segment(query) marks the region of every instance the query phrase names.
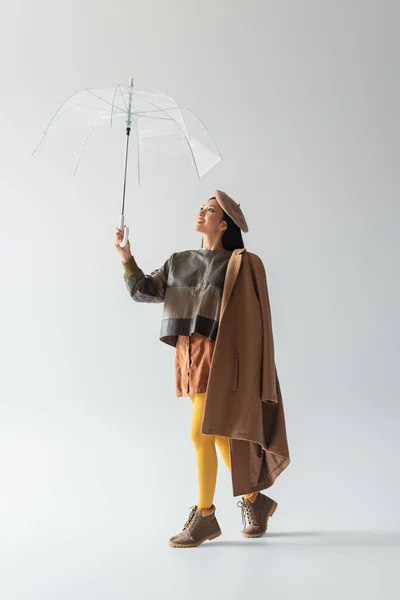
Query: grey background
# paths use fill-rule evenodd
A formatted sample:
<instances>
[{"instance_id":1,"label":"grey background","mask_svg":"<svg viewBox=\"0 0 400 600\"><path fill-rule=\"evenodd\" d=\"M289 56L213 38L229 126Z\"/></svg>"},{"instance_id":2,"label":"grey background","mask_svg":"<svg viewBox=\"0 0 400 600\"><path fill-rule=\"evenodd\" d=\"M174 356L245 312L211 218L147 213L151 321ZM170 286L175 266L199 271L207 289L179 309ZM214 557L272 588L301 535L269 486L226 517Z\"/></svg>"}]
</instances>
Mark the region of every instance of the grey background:
<instances>
[{"instance_id":1,"label":"grey background","mask_svg":"<svg viewBox=\"0 0 400 600\"><path fill-rule=\"evenodd\" d=\"M399 3L392 1L244 1L67 2L17 0L0 8L1 245L0 584L4 600L24 598L47 600L173 596L179 598L273 592L275 598L302 595L329 598L359 596L362 585L364 598L397 597L390 566L398 555L399 528L399 341L399 38ZM131 177L127 205L133 255L146 273L160 266L172 252L201 246L201 236L192 229L197 209L219 187L240 202L251 230L244 236L246 248L260 256L266 267L273 318L277 366L282 388L292 463L267 493L280 503L266 537L251 544L240 537L241 518L221 459L215 502L224 536L189 553L168 548L167 539L180 530L198 496L195 457L189 434L192 407L189 398L175 398L173 349L158 341L162 305L134 305L125 289L119 257L113 246L121 194L121 161L94 143L78 177L72 179L62 147L53 155L30 157L51 115L68 95L82 88L127 83L132 75L140 89L161 89L198 114L209 127L226 160L198 182L189 167L181 176L152 181L139 190Z\"/></svg>"}]
</instances>

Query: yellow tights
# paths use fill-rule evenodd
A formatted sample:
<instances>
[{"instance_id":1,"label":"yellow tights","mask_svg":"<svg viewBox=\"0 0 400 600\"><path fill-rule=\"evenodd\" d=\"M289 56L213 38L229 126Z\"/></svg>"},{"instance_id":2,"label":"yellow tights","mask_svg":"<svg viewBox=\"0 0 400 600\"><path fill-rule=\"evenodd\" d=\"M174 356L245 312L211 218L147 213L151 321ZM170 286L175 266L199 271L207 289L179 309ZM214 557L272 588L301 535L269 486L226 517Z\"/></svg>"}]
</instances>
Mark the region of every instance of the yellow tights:
<instances>
[{"instance_id":1,"label":"yellow tights","mask_svg":"<svg viewBox=\"0 0 400 600\"><path fill-rule=\"evenodd\" d=\"M206 393L189 395L193 405L193 415L190 435L195 448L198 471L198 485L199 489L198 508L210 508L213 504L216 485L218 464L216 449L217 446L224 461L229 470L231 470L230 457L229 438L225 437L208 435L201 433L201 426L205 403ZM257 492L242 496L254 500Z\"/></svg>"}]
</instances>

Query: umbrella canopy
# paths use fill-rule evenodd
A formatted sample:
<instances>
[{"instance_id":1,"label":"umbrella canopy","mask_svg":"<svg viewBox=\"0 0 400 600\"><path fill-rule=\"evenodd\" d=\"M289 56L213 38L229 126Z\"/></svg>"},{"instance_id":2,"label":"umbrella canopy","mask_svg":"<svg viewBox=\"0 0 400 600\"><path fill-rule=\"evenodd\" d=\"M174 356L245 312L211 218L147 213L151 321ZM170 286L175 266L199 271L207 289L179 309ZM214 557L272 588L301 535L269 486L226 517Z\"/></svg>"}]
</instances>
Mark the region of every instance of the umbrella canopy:
<instances>
[{"instance_id":1,"label":"umbrella canopy","mask_svg":"<svg viewBox=\"0 0 400 600\"><path fill-rule=\"evenodd\" d=\"M136 90L131 79L131 84L127 86L120 85L101 89L84 89L72 95L59 108L49 123L34 153L50 135L58 130L75 129L84 129L84 134L76 159L74 173L76 172L94 129L106 126L127 129L136 135L137 157L137 177L139 185L142 181L141 170L144 159L151 160L152 151L172 155L186 159L195 169L196 174L200 178L223 159L210 133L198 116L188 109L179 106L173 98L159 91L146 91Z\"/></svg>"}]
</instances>

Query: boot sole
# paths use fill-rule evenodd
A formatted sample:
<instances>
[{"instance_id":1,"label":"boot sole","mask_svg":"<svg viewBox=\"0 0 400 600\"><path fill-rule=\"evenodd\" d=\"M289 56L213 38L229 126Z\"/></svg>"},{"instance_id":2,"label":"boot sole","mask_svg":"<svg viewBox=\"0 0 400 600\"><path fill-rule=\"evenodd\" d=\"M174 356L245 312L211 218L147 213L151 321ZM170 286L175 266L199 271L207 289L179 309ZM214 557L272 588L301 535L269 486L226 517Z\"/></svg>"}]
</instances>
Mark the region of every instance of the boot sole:
<instances>
[{"instance_id":1,"label":"boot sole","mask_svg":"<svg viewBox=\"0 0 400 600\"><path fill-rule=\"evenodd\" d=\"M266 516L265 523L265 527L263 531L257 534L250 534L242 533L243 537L250 538L255 538L260 537L266 533L268 524L268 519L273 516L278 506L278 505L274 500L273 503L271 507Z\"/></svg>"},{"instance_id":2,"label":"boot sole","mask_svg":"<svg viewBox=\"0 0 400 600\"><path fill-rule=\"evenodd\" d=\"M202 539L195 543L191 544L177 544L173 542L169 541L168 544L170 547L179 548L190 548L199 546L202 543L208 540L212 540L215 539L221 535L221 530L218 531Z\"/></svg>"}]
</instances>

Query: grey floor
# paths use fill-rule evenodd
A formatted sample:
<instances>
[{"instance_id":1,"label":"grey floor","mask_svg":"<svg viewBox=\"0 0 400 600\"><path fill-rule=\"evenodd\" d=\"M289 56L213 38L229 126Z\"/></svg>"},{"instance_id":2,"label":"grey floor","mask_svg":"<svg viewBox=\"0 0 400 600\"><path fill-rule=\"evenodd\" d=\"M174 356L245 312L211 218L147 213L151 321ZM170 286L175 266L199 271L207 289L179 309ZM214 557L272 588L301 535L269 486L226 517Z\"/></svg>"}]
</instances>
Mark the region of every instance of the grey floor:
<instances>
[{"instance_id":1,"label":"grey floor","mask_svg":"<svg viewBox=\"0 0 400 600\"><path fill-rule=\"evenodd\" d=\"M288 531L270 530L262 539L246 540L236 531L225 532L222 536L195 549L171 549L164 534L153 534L144 539L143 534L135 536L135 526L129 526L129 535L125 535L120 524L112 531L101 532L101 526L95 535L45 544L40 540L31 540L25 554L15 547L3 558L1 568L1 600L101 600L152 599L165 598L184 599L243 598L253 594L274 600L299 598L371 600L381 598L387 600L399 598L400 533L378 532L358 532ZM137 532L142 531L144 516L137 515L138 523ZM51 539L47 531L47 543Z\"/></svg>"}]
</instances>

